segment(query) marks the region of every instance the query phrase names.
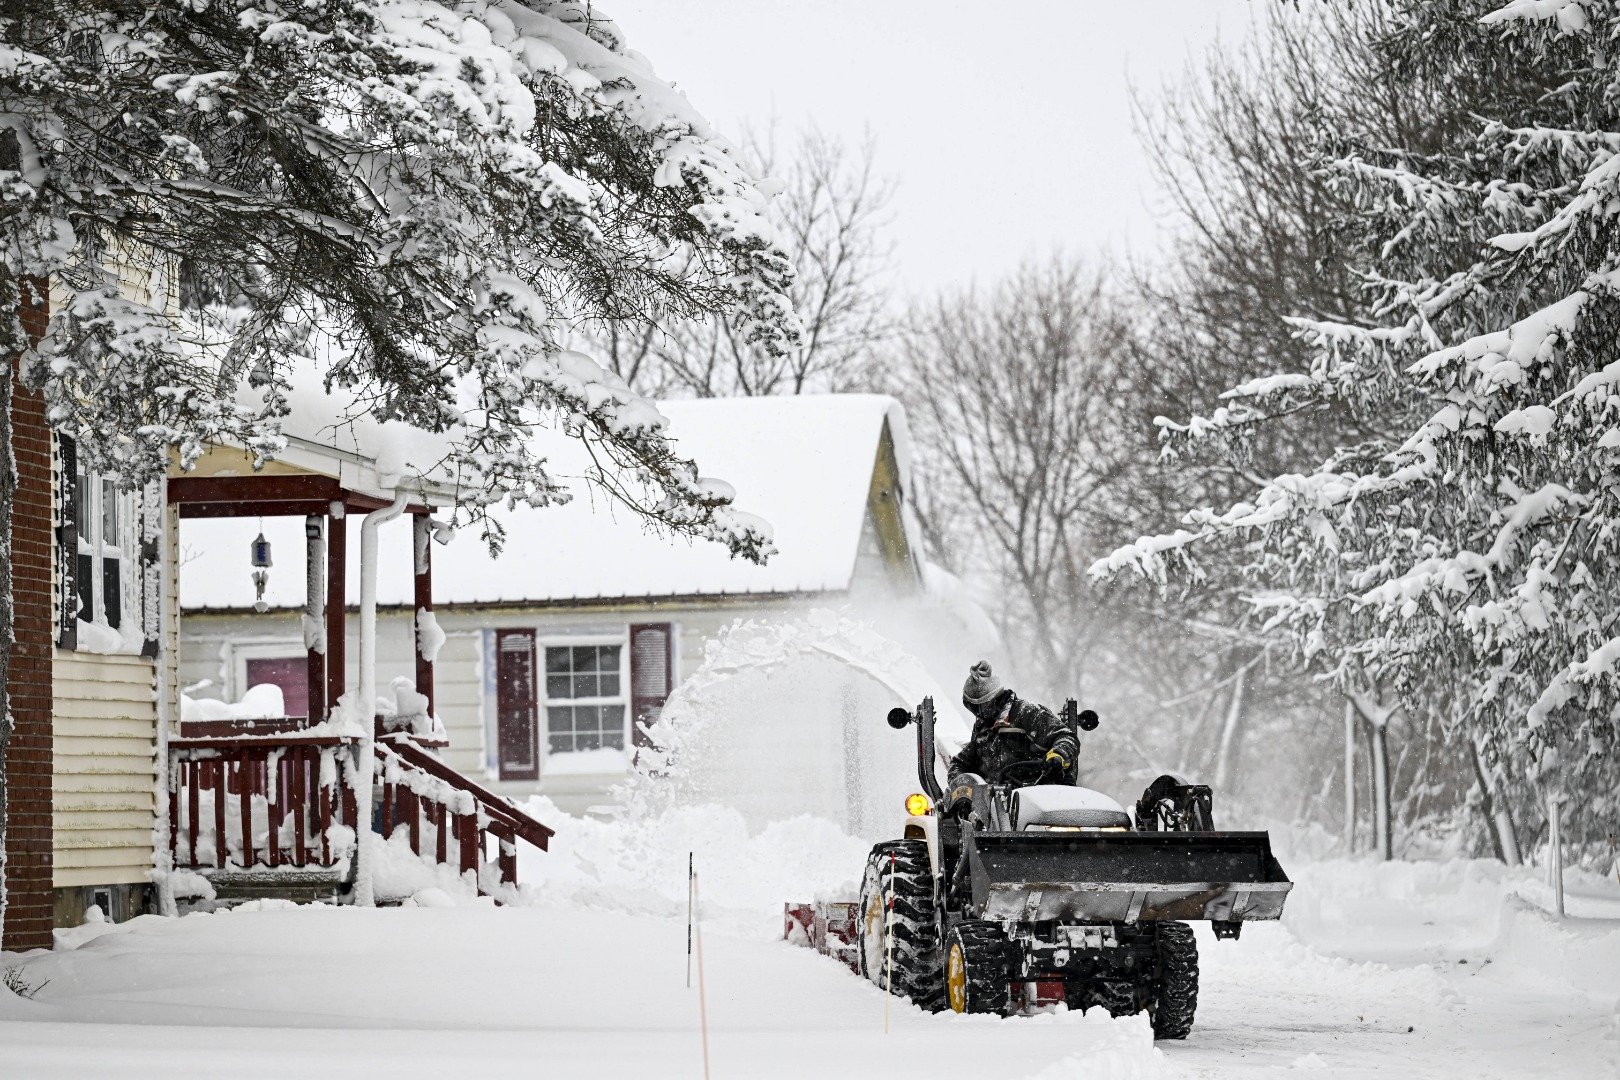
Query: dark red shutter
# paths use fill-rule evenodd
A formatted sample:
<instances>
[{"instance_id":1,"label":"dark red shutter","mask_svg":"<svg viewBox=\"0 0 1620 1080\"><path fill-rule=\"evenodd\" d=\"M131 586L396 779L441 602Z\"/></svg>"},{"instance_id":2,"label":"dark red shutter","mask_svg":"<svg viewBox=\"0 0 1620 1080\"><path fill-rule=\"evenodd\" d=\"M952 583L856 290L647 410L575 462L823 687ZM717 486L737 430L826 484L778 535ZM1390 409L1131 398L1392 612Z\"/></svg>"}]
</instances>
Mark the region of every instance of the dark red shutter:
<instances>
[{"instance_id":1,"label":"dark red shutter","mask_svg":"<svg viewBox=\"0 0 1620 1080\"><path fill-rule=\"evenodd\" d=\"M142 656L153 659L159 658L162 602L162 553L163 519L166 512L164 483L155 481L146 485L140 492L136 519L133 525L138 545L141 602L140 625L143 636ZM291 707L293 711L307 711L307 703L302 699Z\"/></svg>"},{"instance_id":2,"label":"dark red shutter","mask_svg":"<svg viewBox=\"0 0 1620 1080\"><path fill-rule=\"evenodd\" d=\"M674 647L673 625L668 623L636 624L630 627L631 661L630 665L632 732L633 745L644 745L648 741L642 726L656 721L673 687Z\"/></svg>"},{"instance_id":3,"label":"dark red shutter","mask_svg":"<svg viewBox=\"0 0 1620 1080\"><path fill-rule=\"evenodd\" d=\"M80 529L78 517L76 444L73 439L58 435L57 532L58 590L57 595L58 646L65 650L75 650L77 646L77 625L80 603L77 585L79 558L78 552Z\"/></svg>"},{"instance_id":4,"label":"dark red shutter","mask_svg":"<svg viewBox=\"0 0 1620 1080\"><path fill-rule=\"evenodd\" d=\"M535 634L534 630L496 630L497 674L497 744L499 777L504 780L537 780L539 776L537 733L537 696Z\"/></svg>"}]
</instances>

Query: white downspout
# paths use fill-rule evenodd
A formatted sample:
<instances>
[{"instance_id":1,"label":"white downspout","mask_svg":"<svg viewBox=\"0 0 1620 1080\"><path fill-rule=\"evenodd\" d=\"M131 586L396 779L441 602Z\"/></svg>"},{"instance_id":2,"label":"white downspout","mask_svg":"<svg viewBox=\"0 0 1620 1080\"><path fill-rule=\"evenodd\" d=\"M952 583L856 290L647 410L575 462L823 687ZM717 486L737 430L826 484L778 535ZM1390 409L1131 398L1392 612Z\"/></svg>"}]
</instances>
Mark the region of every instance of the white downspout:
<instances>
[{"instance_id":1,"label":"white downspout","mask_svg":"<svg viewBox=\"0 0 1620 1080\"><path fill-rule=\"evenodd\" d=\"M159 647L156 665L157 721L156 732L157 794L154 862L157 872L155 884L160 915L171 917L178 916L172 874L174 869L171 848L173 841L169 825L170 805L176 794L171 788L173 771L170 756L171 725L177 721L171 701L176 698L171 663L178 663L174 653L180 648L177 622L179 617L177 563L170 559L177 541L177 509L169 506L165 497L163 504L159 545Z\"/></svg>"},{"instance_id":2,"label":"white downspout","mask_svg":"<svg viewBox=\"0 0 1620 1080\"><path fill-rule=\"evenodd\" d=\"M354 904L363 907L374 906L375 900L371 867L363 852L370 835L373 807L373 775L375 766L376 652L376 600L378 533L380 525L401 516L408 503L409 493L397 490L390 506L366 514L361 526L359 627L359 684L357 709L362 730L357 771L356 803L359 819L356 840L356 875Z\"/></svg>"}]
</instances>

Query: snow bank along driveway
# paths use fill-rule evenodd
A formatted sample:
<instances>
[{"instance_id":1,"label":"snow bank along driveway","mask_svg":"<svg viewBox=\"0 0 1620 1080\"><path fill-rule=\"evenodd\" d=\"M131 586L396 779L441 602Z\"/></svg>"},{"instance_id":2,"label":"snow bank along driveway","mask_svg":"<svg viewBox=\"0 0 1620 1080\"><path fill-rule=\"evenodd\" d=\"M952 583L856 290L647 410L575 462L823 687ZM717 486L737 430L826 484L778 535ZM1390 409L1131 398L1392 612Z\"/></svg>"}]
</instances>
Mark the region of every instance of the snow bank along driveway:
<instances>
[{"instance_id":1,"label":"snow bank along driveway","mask_svg":"<svg viewBox=\"0 0 1620 1080\"><path fill-rule=\"evenodd\" d=\"M1594 917L1556 924L1513 894L1534 891L1526 880L1484 863L1379 866L1343 863L1300 867L1288 926L1251 926L1238 944L1199 937L1206 962L1200 1018L1189 1041L1153 1048L1144 1021L1068 1014L1011 1019L925 1015L897 1002L885 1037L882 995L829 961L760 936L710 931L705 938L714 1077L963 1077L1113 1080L1141 1077L1620 1077L1620 890L1594 882L1575 908ZM174 920L145 917L73 949L5 958L41 989L31 1002L0 994L0 1078L74 1076L701 1077L697 994L685 988L685 934L682 920L571 908L423 907L373 911L252 905L246 910Z\"/></svg>"},{"instance_id":2,"label":"snow bank along driveway","mask_svg":"<svg viewBox=\"0 0 1620 1080\"><path fill-rule=\"evenodd\" d=\"M41 954L26 966L30 980L50 980L33 1002L0 1004L0 1075L8 1078L129 1074L173 1076L582 1077L701 1077L697 992L685 990L685 927L681 921L582 911L451 908L254 910L165 921L152 916L65 953ZM883 1036L883 995L825 959L784 944L710 935L704 939L715 1077L938 1076L966 1066L982 1077L1027 1075L1075 1050L1106 1064L1099 1077L1151 1076L1151 1036L1144 1022L1054 1015L1019 1024L1016 1038L1001 1021L935 1018L896 1004L891 1037Z\"/></svg>"}]
</instances>

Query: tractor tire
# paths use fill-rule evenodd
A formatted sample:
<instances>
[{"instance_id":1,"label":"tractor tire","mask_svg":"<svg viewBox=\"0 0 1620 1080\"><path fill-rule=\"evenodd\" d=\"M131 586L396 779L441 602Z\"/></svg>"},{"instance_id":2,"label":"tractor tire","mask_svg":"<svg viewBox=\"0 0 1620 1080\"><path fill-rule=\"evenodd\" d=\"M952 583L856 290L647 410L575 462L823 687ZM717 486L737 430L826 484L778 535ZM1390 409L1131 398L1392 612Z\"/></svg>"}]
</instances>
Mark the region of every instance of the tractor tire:
<instances>
[{"instance_id":1,"label":"tractor tire","mask_svg":"<svg viewBox=\"0 0 1620 1080\"><path fill-rule=\"evenodd\" d=\"M939 922L927 842L920 840L897 840L880 843L873 848L868 858L861 893L857 951L860 973L880 988L890 989L928 1011L941 1011L944 1003L944 973L939 940Z\"/></svg>"},{"instance_id":2,"label":"tractor tire","mask_svg":"<svg viewBox=\"0 0 1620 1080\"><path fill-rule=\"evenodd\" d=\"M1079 985L1077 992L1071 991L1068 998L1072 1002L1079 1002L1081 1008L1101 1007L1113 1017L1131 1016L1143 1011L1143 1003L1148 999L1145 990L1152 989L1142 987L1134 980L1123 978L1094 978Z\"/></svg>"},{"instance_id":3,"label":"tractor tire","mask_svg":"<svg viewBox=\"0 0 1620 1080\"><path fill-rule=\"evenodd\" d=\"M1155 948L1158 973L1152 1001L1152 1023L1156 1039L1177 1040L1186 1038L1193 1026L1198 994L1198 952L1192 926L1181 922L1162 922L1158 926Z\"/></svg>"},{"instance_id":4,"label":"tractor tire","mask_svg":"<svg viewBox=\"0 0 1620 1080\"><path fill-rule=\"evenodd\" d=\"M1019 949L996 924L972 921L960 923L950 932L946 947L946 989L948 1003L953 1012L1007 1014L1012 1010L1012 983L1020 974Z\"/></svg>"}]
</instances>

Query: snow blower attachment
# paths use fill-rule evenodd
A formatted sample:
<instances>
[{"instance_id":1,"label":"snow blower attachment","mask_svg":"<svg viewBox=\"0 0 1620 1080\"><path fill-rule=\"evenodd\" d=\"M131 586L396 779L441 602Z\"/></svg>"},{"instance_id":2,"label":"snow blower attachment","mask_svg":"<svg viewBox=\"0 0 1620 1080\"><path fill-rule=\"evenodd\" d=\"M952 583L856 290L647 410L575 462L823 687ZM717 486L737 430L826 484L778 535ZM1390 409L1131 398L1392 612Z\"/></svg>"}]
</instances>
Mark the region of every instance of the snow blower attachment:
<instances>
[{"instance_id":1,"label":"snow blower attachment","mask_svg":"<svg viewBox=\"0 0 1620 1080\"><path fill-rule=\"evenodd\" d=\"M872 848L855 917L857 968L868 978L928 1009L1002 1013L1065 1000L1073 1008L1104 1007L1116 1015L1147 1011L1157 1038L1183 1039L1191 1029L1197 996L1197 948L1189 922L1209 921L1217 938L1237 938L1244 921L1279 919L1291 883L1272 854L1266 832L1228 832L1212 829L1210 789L1162 775L1142 794L1134 818L1109 796L1070 784L1042 782L1043 762L1005 770L1024 782L974 782L946 797L935 774L934 703L926 698L914 712L895 708L887 718L893 728L917 725L920 794L909 797L902 837ZM1096 713L1078 711L1071 699L1060 715L1076 736L1097 726Z\"/></svg>"}]
</instances>

